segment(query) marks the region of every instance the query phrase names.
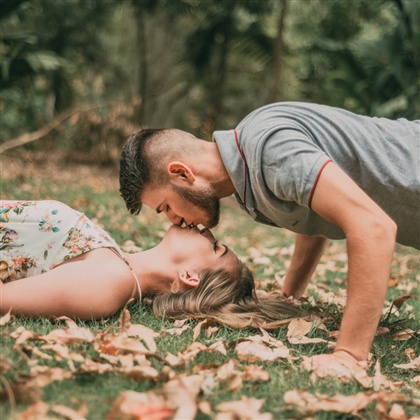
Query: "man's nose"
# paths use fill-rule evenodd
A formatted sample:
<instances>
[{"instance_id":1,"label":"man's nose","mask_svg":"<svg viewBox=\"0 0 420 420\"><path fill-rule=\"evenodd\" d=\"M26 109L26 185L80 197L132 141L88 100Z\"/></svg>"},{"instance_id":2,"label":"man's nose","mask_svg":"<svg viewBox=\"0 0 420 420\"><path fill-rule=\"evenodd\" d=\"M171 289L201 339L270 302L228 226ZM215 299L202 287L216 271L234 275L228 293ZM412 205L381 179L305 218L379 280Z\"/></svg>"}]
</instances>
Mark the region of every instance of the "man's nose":
<instances>
[{"instance_id":1,"label":"man's nose","mask_svg":"<svg viewBox=\"0 0 420 420\"><path fill-rule=\"evenodd\" d=\"M173 212L170 210L171 211L167 211L166 214L167 218L171 221L170 222L176 225L181 225L182 221L183 221L182 217L181 217L177 215Z\"/></svg>"}]
</instances>

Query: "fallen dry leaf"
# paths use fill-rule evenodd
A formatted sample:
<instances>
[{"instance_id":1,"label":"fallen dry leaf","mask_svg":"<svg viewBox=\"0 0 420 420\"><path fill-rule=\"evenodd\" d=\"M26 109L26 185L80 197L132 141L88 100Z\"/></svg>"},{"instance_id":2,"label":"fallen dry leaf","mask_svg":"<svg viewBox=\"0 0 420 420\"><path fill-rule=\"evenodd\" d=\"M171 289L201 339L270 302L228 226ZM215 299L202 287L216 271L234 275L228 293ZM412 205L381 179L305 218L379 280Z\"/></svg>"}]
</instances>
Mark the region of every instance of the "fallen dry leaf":
<instances>
[{"instance_id":1,"label":"fallen dry leaf","mask_svg":"<svg viewBox=\"0 0 420 420\"><path fill-rule=\"evenodd\" d=\"M24 411L19 413L19 420L35 420L39 419L46 420L55 420L59 418L55 417L49 416L47 414L49 410L49 405L43 401L39 400L30 406Z\"/></svg>"},{"instance_id":2,"label":"fallen dry leaf","mask_svg":"<svg viewBox=\"0 0 420 420\"><path fill-rule=\"evenodd\" d=\"M270 374L260 366L252 365L244 365L246 366L242 366L243 372L243 376L244 380L259 381L268 381L270 377Z\"/></svg>"},{"instance_id":3,"label":"fallen dry leaf","mask_svg":"<svg viewBox=\"0 0 420 420\"><path fill-rule=\"evenodd\" d=\"M375 372L373 378L372 377L373 383L373 388L376 392L377 391L381 389L385 389L396 390L397 387L403 385L403 382L392 382L389 378L382 374L381 370L380 369L380 365L379 360L378 360L375 365Z\"/></svg>"},{"instance_id":4,"label":"fallen dry leaf","mask_svg":"<svg viewBox=\"0 0 420 420\"><path fill-rule=\"evenodd\" d=\"M13 363L11 359L7 358L4 356L0 354L0 372L6 372L10 371L13 367Z\"/></svg>"},{"instance_id":5,"label":"fallen dry leaf","mask_svg":"<svg viewBox=\"0 0 420 420\"><path fill-rule=\"evenodd\" d=\"M242 372L235 370L235 365L232 359L228 363L224 364L217 369L216 378L218 382L222 382L226 383L227 388L232 392L239 390L242 386Z\"/></svg>"},{"instance_id":6,"label":"fallen dry leaf","mask_svg":"<svg viewBox=\"0 0 420 420\"><path fill-rule=\"evenodd\" d=\"M215 322L215 321L209 318L202 321L197 324L193 331L193 341L196 341L200 334L203 330L207 330L207 331L211 328L213 328L213 331L217 331L218 327L214 328Z\"/></svg>"},{"instance_id":7,"label":"fallen dry leaf","mask_svg":"<svg viewBox=\"0 0 420 420\"><path fill-rule=\"evenodd\" d=\"M195 399L200 391L203 378L198 375L183 377L179 376L165 384L163 388L144 393L140 393L133 391L123 391L115 401L107 417L107 420L137 419L140 420L163 420L171 418L177 418L185 420L193 420L197 411L197 404Z\"/></svg>"},{"instance_id":8,"label":"fallen dry leaf","mask_svg":"<svg viewBox=\"0 0 420 420\"><path fill-rule=\"evenodd\" d=\"M235 350L241 360L250 361L263 361L261 360L270 361L282 358L287 358L290 363L292 361L290 350L280 341L270 336L265 330L261 329L262 335L256 335L241 339L236 342ZM230 347L231 343L227 346Z\"/></svg>"},{"instance_id":9,"label":"fallen dry leaf","mask_svg":"<svg viewBox=\"0 0 420 420\"><path fill-rule=\"evenodd\" d=\"M11 337L16 339L15 343L13 348L16 349L22 344L29 340L31 340L40 339L40 335L33 332L24 328L23 326L19 326L17 329L10 334Z\"/></svg>"},{"instance_id":10,"label":"fallen dry leaf","mask_svg":"<svg viewBox=\"0 0 420 420\"><path fill-rule=\"evenodd\" d=\"M154 338L158 337L160 335L150 328L141 324L132 324L130 312L125 308L124 308L121 313L117 322L119 326L116 333L111 335L116 336L136 337L140 339L145 343L147 347L150 352L155 353L157 348Z\"/></svg>"},{"instance_id":11,"label":"fallen dry leaf","mask_svg":"<svg viewBox=\"0 0 420 420\"><path fill-rule=\"evenodd\" d=\"M329 397L325 395L321 395L317 396L303 390L290 390L285 393L283 397L285 404L291 405L297 408L302 414L309 415L323 411L332 411L351 414L356 414L368 404L371 402L371 398L367 394L363 393L354 394L350 396L346 396L339 394L333 397Z\"/></svg>"},{"instance_id":12,"label":"fallen dry leaf","mask_svg":"<svg viewBox=\"0 0 420 420\"><path fill-rule=\"evenodd\" d=\"M236 345L235 350L239 358L242 360L250 362L259 361L272 361L276 360L280 358L287 358L291 355L287 348L283 349L279 348L271 348L264 343L260 343L249 341L242 341Z\"/></svg>"},{"instance_id":13,"label":"fallen dry leaf","mask_svg":"<svg viewBox=\"0 0 420 420\"><path fill-rule=\"evenodd\" d=\"M303 318L295 318L290 321L288 326L288 330L287 335L288 341L292 344L309 344L324 343L328 343L328 341L320 338L309 338L305 336L307 335L314 326L314 322L308 321Z\"/></svg>"},{"instance_id":14,"label":"fallen dry leaf","mask_svg":"<svg viewBox=\"0 0 420 420\"><path fill-rule=\"evenodd\" d=\"M65 345L61 344L48 344L41 346L42 351L43 350L50 350L55 356L57 360L68 359L66 360L71 360L75 362L81 363L84 361L84 357L81 354L71 350L70 348Z\"/></svg>"},{"instance_id":15,"label":"fallen dry leaf","mask_svg":"<svg viewBox=\"0 0 420 420\"><path fill-rule=\"evenodd\" d=\"M169 403L165 401L164 397L153 392L141 393L133 391L123 391L115 401L105 420L164 420L172 418L176 411L171 407Z\"/></svg>"},{"instance_id":16,"label":"fallen dry leaf","mask_svg":"<svg viewBox=\"0 0 420 420\"><path fill-rule=\"evenodd\" d=\"M86 402L82 402L79 408L76 410L66 406L59 404L54 405L51 407L51 411L63 417L67 420L85 420L88 409Z\"/></svg>"},{"instance_id":17,"label":"fallen dry leaf","mask_svg":"<svg viewBox=\"0 0 420 420\"><path fill-rule=\"evenodd\" d=\"M305 336L312 329L313 325L313 323L303 318L296 318L292 319L288 326L287 336L288 338L293 337L298 337Z\"/></svg>"},{"instance_id":18,"label":"fallen dry leaf","mask_svg":"<svg viewBox=\"0 0 420 420\"><path fill-rule=\"evenodd\" d=\"M375 335L375 336L379 336L389 333L389 331L390 331L388 327L378 327L376 332Z\"/></svg>"},{"instance_id":19,"label":"fallen dry leaf","mask_svg":"<svg viewBox=\"0 0 420 420\"><path fill-rule=\"evenodd\" d=\"M175 419L190 420L194 420L197 412L197 405L196 398L200 391L204 379L201 375L181 376L181 375L169 381L163 386L163 391L168 402L169 402L174 406L178 408L174 416Z\"/></svg>"},{"instance_id":20,"label":"fallen dry leaf","mask_svg":"<svg viewBox=\"0 0 420 420\"><path fill-rule=\"evenodd\" d=\"M80 365L77 371L78 372L92 373L96 373L100 374L111 371L115 368L110 364L108 363L101 363L94 361L91 359L85 359L84 364Z\"/></svg>"},{"instance_id":21,"label":"fallen dry leaf","mask_svg":"<svg viewBox=\"0 0 420 420\"><path fill-rule=\"evenodd\" d=\"M183 354L178 356L184 361L188 361L193 359L201 352L208 352L217 351L225 355L226 355L226 349L222 341L218 339L218 341L214 343L208 347L203 344L198 342L194 342L187 347Z\"/></svg>"},{"instance_id":22,"label":"fallen dry leaf","mask_svg":"<svg viewBox=\"0 0 420 420\"><path fill-rule=\"evenodd\" d=\"M127 337L123 335L108 335L102 339L102 341L95 343L95 347L98 352L113 355L117 355L130 353L135 354L151 354L147 348L140 342L132 338Z\"/></svg>"},{"instance_id":23,"label":"fallen dry leaf","mask_svg":"<svg viewBox=\"0 0 420 420\"><path fill-rule=\"evenodd\" d=\"M391 420L406 420L405 412L403 408L400 404L393 404L388 414L388 418Z\"/></svg>"},{"instance_id":24,"label":"fallen dry leaf","mask_svg":"<svg viewBox=\"0 0 420 420\"><path fill-rule=\"evenodd\" d=\"M11 313L11 307L8 312L0 318L0 326L3 326L10 322L12 318Z\"/></svg>"},{"instance_id":25,"label":"fallen dry leaf","mask_svg":"<svg viewBox=\"0 0 420 420\"><path fill-rule=\"evenodd\" d=\"M298 409L303 415L309 415L323 411L330 411L355 415L373 401L380 405L381 412L384 405L396 402L410 402L416 406L420 406L420 401L412 400L406 396L395 392L386 390L362 393L362 392L347 396L341 394L337 394L331 397L326 395L314 395L304 390L289 390L284 395L284 401L285 403ZM385 418L381 416L380 418Z\"/></svg>"},{"instance_id":26,"label":"fallen dry leaf","mask_svg":"<svg viewBox=\"0 0 420 420\"><path fill-rule=\"evenodd\" d=\"M392 340L399 341L405 341L413 337L416 333L416 332L408 328L407 328L393 332L391 336L392 338Z\"/></svg>"},{"instance_id":27,"label":"fallen dry leaf","mask_svg":"<svg viewBox=\"0 0 420 420\"><path fill-rule=\"evenodd\" d=\"M186 324L180 327L172 328L164 330L161 331L162 334L177 335L181 335L181 334L189 329L190 329L190 325Z\"/></svg>"},{"instance_id":28,"label":"fallen dry leaf","mask_svg":"<svg viewBox=\"0 0 420 420\"><path fill-rule=\"evenodd\" d=\"M173 367L182 368L185 366L186 362L182 357L182 355L178 356L176 356L168 352L168 353L165 358L166 363Z\"/></svg>"},{"instance_id":29,"label":"fallen dry leaf","mask_svg":"<svg viewBox=\"0 0 420 420\"><path fill-rule=\"evenodd\" d=\"M72 373L62 368L58 367L53 367L36 365L30 369L31 382L37 386L41 388L53 382L57 381L61 381L72 377Z\"/></svg>"},{"instance_id":30,"label":"fallen dry leaf","mask_svg":"<svg viewBox=\"0 0 420 420\"><path fill-rule=\"evenodd\" d=\"M406 294L406 295L401 296L393 300L393 305L399 309L411 296L410 294Z\"/></svg>"},{"instance_id":31,"label":"fallen dry leaf","mask_svg":"<svg viewBox=\"0 0 420 420\"><path fill-rule=\"evenodd\" d=\"M234 420L238 419L243 420L272 420L272 414L267 412L263 413L260 412L261 408L264 403L264 399L260 399L252 398L242 397L240 401L225 402L218 405L217 406L218 413L215 420Z\"/></svg>"},{"instance_id":32,"label":"fallen dry leaf","mask_svg":"<svg viewBox=\"0 0 420 420\"><path fill-rule=\"evenodd\" d=\"M65 317L61 317L58 319L63 320L67 323L68 327L67 329L55 329L48 334L39 338L46 341L51 342L62 344L68 344L86 342L93 342L94 336L90 329L83 327L79 327L74 321L69 318Z\"/></svg>"},{"instance_id":33,"label":"fallen dry leaf","mask_svg":"<svg viewBox=\"0 0 420 420\"><path fill-rule=\"evenodd\" d=\"M410 363L400 364L394 364L395 367L402 369L413 369L417 371L420 371L420 356L417 357L409 362Z\"/></svg>"},{"instance_id":34,"label":"fallen dry leaf","mask_svg":"<svg viewBox=\"0 0 420 420\"><path fill-rule=\"evenodd\" d=\"M159 375L158 371L154 368L150 366L134 366L132 369L125 371L127 377L140 381L147 379L151 379L153 380L157 379Z\"/></svg>"},{"instance_id":35,"label":"fallen dry leaf","mask_svg":"<svg viewBox=\"0 0 420 420\"><path fill-rule=\"evenodd\" d=\"M146 345L150 352L156 352L157 348L154 338L159 337L159 333L156 332L150 328L140 324L131 324L129 328L124 333L129 337L137 337L141 339Z\"/></svg>"}]
</instances>

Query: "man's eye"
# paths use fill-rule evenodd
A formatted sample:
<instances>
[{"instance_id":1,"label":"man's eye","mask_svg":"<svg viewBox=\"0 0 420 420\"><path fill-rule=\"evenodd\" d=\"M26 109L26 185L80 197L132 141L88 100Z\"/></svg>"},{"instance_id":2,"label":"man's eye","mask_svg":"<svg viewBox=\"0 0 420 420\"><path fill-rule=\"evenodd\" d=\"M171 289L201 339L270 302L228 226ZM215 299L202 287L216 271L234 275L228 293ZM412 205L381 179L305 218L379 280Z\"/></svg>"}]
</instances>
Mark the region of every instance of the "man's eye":
<instances>
[{"instance_id":1,"label":"man's eye","mask_svg":"<svg viewBox=\"0 0 420 420\"><path fill-rule=\"evenodd\" d=\"M216 240L213 244L213 248L214 252L216 252L218 247L218 241Z\"/></svg>"}]
</instances>

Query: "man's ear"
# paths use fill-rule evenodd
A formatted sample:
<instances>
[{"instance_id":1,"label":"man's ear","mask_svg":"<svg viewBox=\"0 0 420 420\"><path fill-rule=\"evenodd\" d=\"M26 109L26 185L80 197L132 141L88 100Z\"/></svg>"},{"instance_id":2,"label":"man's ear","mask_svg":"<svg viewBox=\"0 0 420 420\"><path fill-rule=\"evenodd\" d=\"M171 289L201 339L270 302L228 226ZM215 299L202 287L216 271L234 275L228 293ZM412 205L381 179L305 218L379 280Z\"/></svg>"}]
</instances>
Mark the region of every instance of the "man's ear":
<instances>
[{"instance_id":1,"label":"man's ear","mask_svg":"<svg viewBox=\"0 0 420 420\"><path fill-rule=\"evenodd\" d=\"M168 174L171 182L177 183L179 182L184 183L185 181L192 185L195 181L195 176L193 172L190 167L182 162L178 161L173 161L168 164L167 169Z\"/></svg>"},{"instance_id":2,"label":"man's ear","mask_svg":"<svg viewBox=\"0 0 420 420\"><path fill-rule=\"evenodd\" d=\"M196 287L200 283L200 279L197 273L189 271L183 270L178 270L177 275L178 280L188 287Z\"/></svg>"}]
</instances>

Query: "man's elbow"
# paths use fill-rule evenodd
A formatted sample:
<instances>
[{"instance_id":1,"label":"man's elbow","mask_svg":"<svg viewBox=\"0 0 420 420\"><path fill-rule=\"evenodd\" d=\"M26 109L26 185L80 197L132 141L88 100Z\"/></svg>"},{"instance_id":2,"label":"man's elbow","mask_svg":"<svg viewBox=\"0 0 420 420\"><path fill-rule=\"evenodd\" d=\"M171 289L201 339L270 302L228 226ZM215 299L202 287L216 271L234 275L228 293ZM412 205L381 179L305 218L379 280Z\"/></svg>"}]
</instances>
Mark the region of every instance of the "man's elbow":
<instances>
[{"instance_id":1,"label":"man's elbow","mask_svg":"<svg viewBox=\"0 0 420 420\"><path fill-rule=\"evenodd\" d=\"M370 232L372 239L386 246L394 248L396 240L397 232L397 225L394 220L387 215L388 214L384 214L379 217L375 218L371 224Z\"/></svg>"},{"instance_id":2,"label":"man's elbow","mask_svg":"<svg viewBox=\"0 0 420 420\"><path fill-rule=\"evenodd\" d=\"M366 215L360 219L358 224L348 231L347 231L346 236L348 243L358 244L363 243L367 246L375 247L375 249L394 249L396 240L397 230L397 225L385 212L376 212Z\"/></svg>"},{"instance_id":3,"label":"man's elbow","mask_svg":"<svg viewBox=\"0 0 420 420\"><path fill-rule=\"evenodd\" d=\"M388 240L395 244L397 233L398 228L396 223L392 218L387 215L384 218L383 224L384 234Z\"/></svg>"}]
</instances>

